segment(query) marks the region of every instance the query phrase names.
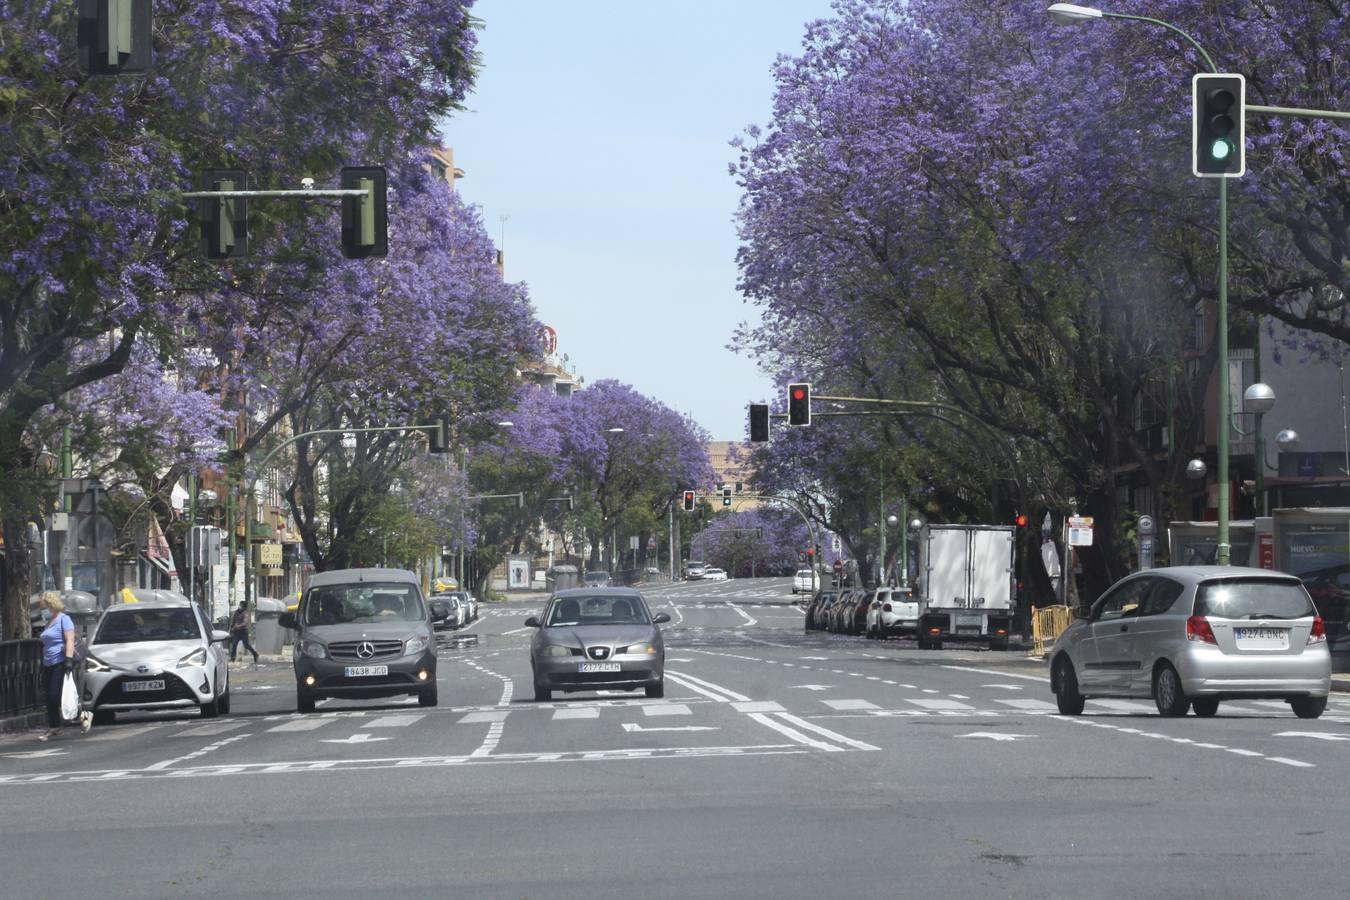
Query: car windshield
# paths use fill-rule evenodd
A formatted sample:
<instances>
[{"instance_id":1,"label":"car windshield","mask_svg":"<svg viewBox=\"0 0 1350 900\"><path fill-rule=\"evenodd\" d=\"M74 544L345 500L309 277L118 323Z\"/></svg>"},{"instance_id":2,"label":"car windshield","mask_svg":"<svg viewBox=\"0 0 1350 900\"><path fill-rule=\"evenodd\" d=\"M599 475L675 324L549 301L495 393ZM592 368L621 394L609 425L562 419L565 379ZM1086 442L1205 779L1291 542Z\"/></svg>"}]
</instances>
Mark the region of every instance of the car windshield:
<instances>
[{"instance_id":1,"label":"car windshield","mask_svg":"<svg viewBox=\"0 0 1350 900\"><path fill-rule=\"evenodd\" d=\"M1296 581L1255 578L1203 583L1198 589L1195 605L1195 615L1234 619L1294 619L1313 616L1315 612L1311 599L1302 585Z\"/></svg>"},{"instance_id":2,"label":"car windshield","mask_svg":"<svg viewBox=\"0 0 1350 900\"><path fill-rule=\"evenodd\" d=\"M99 627L93 643L98 644L114 644L161 641L196 640L201 638L201 631L192 609L184 607L171 609L149 609L117 611L108 613Z\"/></svg>"},{"instance_id":3,"label":"car windshield","mask_svg":"<svg viewBox=\"0 0 1350 900\"><path fill-rule=\"evenodd\" d=\"M419 590L415 585L404 583L363 582L355 584L326 585L312 588L306 593L302 608L302 621L310 626L355 623L372 623L388 621L417 621L425 618Z\"/></svg>"},{"instance_id":4,"label":"car windshield","mask_svg":"<svg viewBox=\"0 0 1350 900\"><path fill-rule=\"evenodd\" d=\"M584 576L584 580L588 583L601 583L609 581L610 577L608 573L599 572L601 573L588 573Z\"/></svg>"},{"instance_id":5,"label":"car windshield","mask_svg":"<svg viewBox=\"0 0 1350 900\"><path fill-rule=\"evenodd\" d=\"M608 625L645 624L649 622L645 605L640 598L629 596L571 596L555 598L548 611L546 621L547 627L559 627L579 625Z\"/></svg>"}]
</instances>

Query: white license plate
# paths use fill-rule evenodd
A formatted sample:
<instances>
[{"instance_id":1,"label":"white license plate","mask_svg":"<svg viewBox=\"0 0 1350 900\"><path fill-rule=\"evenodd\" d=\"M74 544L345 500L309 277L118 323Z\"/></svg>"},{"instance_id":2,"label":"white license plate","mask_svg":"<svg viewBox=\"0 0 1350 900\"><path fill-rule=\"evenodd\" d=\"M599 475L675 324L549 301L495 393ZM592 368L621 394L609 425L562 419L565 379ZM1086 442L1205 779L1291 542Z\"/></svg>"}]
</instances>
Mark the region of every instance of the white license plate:
<instances>
[{"instance_id":1,"label":"white license plate","mask_svg":"<svg viewBox=\"0 0 1350 900\"><path fill-rule=\"evenodd\" d=\"M349 666L344 668L344 676L349 677L383 676L388 674L388 665L374 665L372 666Z\"/></svg>"},{"instance_id":2,"label":"white license plate","mask_svg":"<svg viewBox=\"0 0 1350 900\"><path fill-rule=\"evenodd\" d=\"M589 662L578 664L578 672L583 673L606 672L617 672L621 671L621 665L617 662Z\"/></svg>"},{"instance_id":3,"label":"white license plate","mask_svg":"<svg viewBox=\"0 0 1350 900\"><path fill-rule=\"evenodd\" d=\"M1276 648L1287 648L1289 631L1285 629L1273 628L1249 628L1235 628L1234 633L1237 641L1258 646Z\"/></svg>"},{"instance_id":4,"label":"white license plate","mask_svg":"<svg viewBox=\"0 0 1350 900\"><path fill-rule=\"evenodd\" d=\"M165 689L165 680L159 680L129 681L123 683L122 688L124 692L161 691Z\"/></svg>"},{"instance_id":5,"label":"white license plate","mask_svg":"<svg viewBox=\"0 0 1350 900\"><path fill-rule=\"evenodd\" d=\"M977 629L982 625L982 617L978 616L974 616L956 615L955 625L962 628L969 627L973 627Z\"/></svg>"}]
</instances>

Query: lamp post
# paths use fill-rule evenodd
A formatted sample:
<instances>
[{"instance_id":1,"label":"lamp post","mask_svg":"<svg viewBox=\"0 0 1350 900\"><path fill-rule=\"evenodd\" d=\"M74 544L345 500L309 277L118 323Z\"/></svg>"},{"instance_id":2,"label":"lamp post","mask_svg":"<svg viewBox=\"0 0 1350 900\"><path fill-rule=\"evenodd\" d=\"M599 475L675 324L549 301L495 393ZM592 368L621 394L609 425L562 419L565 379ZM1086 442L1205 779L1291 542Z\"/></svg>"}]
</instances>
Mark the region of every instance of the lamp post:
<instances>
[{"instance_id":1,"label":"lamp post","mask_svg":"<svg viewBox=\"0 0 1350 900\"><path fill-rule=\"evenodd\" d=\"M1268 501L1265 490L1264 473L1266 467L1263 432L1263 416L1274 407L1276 399L1275 393L1268 385L1257 382L1248 387L1244 393L1244 406L1247 411L1255 415L1255 424L1254 435L1255 487L1258 498L1258 515L1264 516L1268 515Z\"/></svg>"},{"instance_id":2,"label":"lamp post","mask_svg":"<svg viewBox=\"0 0 1350 900\"><path fill-rule=\"evenodd\" d=\"M1227 413L1229 408L1227 287L1228 249L1227 178L1219 178L1219 223L1218 248L1219 252L1217 333L1219 376L1217 407L1225 417L1217 431L1218 527L1217 564L1228 565L1230 557L1229 522L1229 474ZM1165 28L1179 35L1193 45L1213 73L1220 72L1210 55L1191 35L1171 23L1148 17L1106 12L1096 8L1067 3L1054 3L1046 11L1057 24L1069 25L1102 18L1139 21Z\"/></svg>"}]
</instances>

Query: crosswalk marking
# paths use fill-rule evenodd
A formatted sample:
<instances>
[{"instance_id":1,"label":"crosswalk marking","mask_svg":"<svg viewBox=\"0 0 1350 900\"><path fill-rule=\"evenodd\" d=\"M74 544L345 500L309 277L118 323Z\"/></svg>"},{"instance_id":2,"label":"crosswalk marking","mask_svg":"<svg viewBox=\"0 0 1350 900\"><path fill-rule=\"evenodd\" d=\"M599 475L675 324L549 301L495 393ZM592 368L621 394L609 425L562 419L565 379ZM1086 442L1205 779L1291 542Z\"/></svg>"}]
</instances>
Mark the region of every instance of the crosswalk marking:
<instances>
[{"instance_id":1,"label":"crosswalk marking","mask_svg":"<svg viewBox=\"0 0 1350 900\"><path fill-rule=\"evenodd\" d=\"M1124 700L1102 699L1093 699L1088 702L1110 709L1123 712L1156 712L1156 708L1152 705L1138 702Z\"/></svg>"},{"instance_id":2,"label":"crosswalk marking","mask_svg":"<svg viewBox=\"0 0 1350 900\"><path fill-rule=\"evenodd\" d=\"M841 700L822 700L824 704L837 711L854 710L862 710L879 709L877 705L865 700L855 699L845 699Z\"/></svg>"},{"instance_id":3,"label":"crosswalk marking","mask_svg":"<svg viewBox=\"0 0 1350 900\"><path fill-rule=\"evenodd\" d=\"M458 724L489 723L496 723L503 722L509 714L511 710L503 710L499 711L485 711L468 713L458 720Z\"/></svg>"},{"instance_id":4,"label":"crosswalk marking","mask_svg":"<svg viewBox=\"0 0 1350 900\"><path fill-rule=\"evenodd\" d=\"M1047 701L1027 698L1019 698L1017 699L996 699L996 703L1018 709L1027 710L1043 711L1058 710L1055 704Z\"/></svg>"},{"instance_id":5,"label":"crosswalk marking","mask_svg":"<svg viewBox=\"0 0 1350 900\"><path fill-rule=\"evenodd\" d=\"M401 715L393 715L381 717L364 723L363 728L400 727L405 727L411 725L425 717L425 714L405 714Z\"/></svg>"},{"instance_id":6,"label":"crosswalk marking","mask_svg":"<svg viewBox=\"0 0 1350 900\"><path fill-rule=\"evenodd\" d=\"M781 712L785 710L779 703L772 701L753 701L749 702L736 702L732 703L733 708L742 713L754 713Z\"/></svg>"},{"instance_id":7,"label":"crosswalk marking","mask_svg":"<svg viewBox=\"0 0 1350 900\"><path fill-rule=\"evenodd\" d=\"M558 708L553 711L552 720L598 719L600 711L597 707L580 707L576 708Z\"/></svg>"},{"instance_id":8,"label":"crosswalk marking","mask_svg":"<svg viewBox=\"0 0 1350 900\"><path fill-rule=\"evenodd\" d=\"M640 707L644 715L649 717L660 716L690 715L691 711L688 705L684 704L654 704Z\"/></svg>"},{"instance_id":9,"label":"crosswalk marking","mask_svg":"<svg viewBox=\"0 0 1350 900\"><path fill-rule=\"evenodd\" d=\"M972 710L976 707L957 701L937 699L911 699L906 701L924 709L943 710Z\"/></svg>"},{"instance_id":10,"label":"crosswalk marking","mask_svg":"<svg viewBox=\"0 0 1350 900\"><path fill-rule=\"evenodd\" d=\"M337 720L328 718L303 718L289 721L267 729L268 732L302 732L315 730Z\"/></svg>"}]
</instances>

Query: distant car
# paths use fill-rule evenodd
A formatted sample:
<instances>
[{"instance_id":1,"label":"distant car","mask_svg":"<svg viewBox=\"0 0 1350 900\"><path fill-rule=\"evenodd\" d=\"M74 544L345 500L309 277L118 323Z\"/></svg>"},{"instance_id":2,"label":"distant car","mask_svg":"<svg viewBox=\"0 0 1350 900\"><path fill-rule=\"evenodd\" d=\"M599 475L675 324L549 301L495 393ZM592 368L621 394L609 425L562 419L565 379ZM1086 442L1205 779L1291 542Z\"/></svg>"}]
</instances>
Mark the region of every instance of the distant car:
<instances>
[{"instance_id":1,"label":"distant car","mask_svg":"<svg viewBox=\"0 0 1350 900\"><path fill-rule=\"evenodd\" d=\"M1184 716L1192 707L1198 717L1214 716L1222 700L1263 698L1285 700L1299 718L1318 718L1324 711L1330 689L1331 665L1325 625L1300 579L1260 568L1187 566L1146 570L1119 580L1058 637L1050 654L1051 685L1061 715L1081 715L1086 699L1094 697L1151 697L1163 717Z\"/></svg>"},{"instance_id":2,"label":"distant car","mask_svg":"<svg viewBox=\"0 0 1350 900\"><path fill-rule=\"evenodd\" d=\"M888 636L903 634L917 634L918 624L919 604L908 589L886 587L877 589L869 607L866 623L866 633L869 638L883 639Z\"/></svg>"},{"instance_id":3,"label":"distant car","mask_svg":"<svg viewBox=\"0 0 1350 900\"><path fill-rule=\"evenodd\" d=\"M96 724L110 724L118 711L199 708L204 719L230 712L227 650L228 632L211 628L200 608L181 595L165 592L161 599L114 605L105 611L96 625L86 661L84 692Z\"/></svg>"},{"instance_id":4,"label":"distant car","mask_svg":"<svg viewBox=\"0 0 1350 900\"><path fill-rule=\"evenodd\" d=\"M812 569L799 569L794 576L792 584L792 593L795 595L799 593L809 593L816 589L820 586L819 580L815 578Z\"/></svg>"},{"instance_id":5,"label":"distant car","mask_svg":"<svg viewBox=\"0 0 1350 900\"><path fill-rule=\"evenodd\" d=\"M431 595L428 601L428 605L434 630L442 630L448 628L458 628L465 624L464 617L467 610L458 597L452 594Z\"/></svg>"},{"instance_id":6,"label":"distant car","mask_svg":"<svg viewBox=\"0 0 1350 900\"><path fill-rule=\"evenodd\" d=\"M583 577L583 584L588 587L607 587L612 585L612 579L610 573L603 571L586 572Z\"/></svg>"},{"instance_id":7,"label":"distant car","mask_svg":"<svg viewBox=\"0 0 1350 900\"><path fill-rule=\"evenodd\" d=\"M704 572L707 568L707 563L700 561L689 561L685 563L684 576L687 580L697 580L702 578Z\"/></svg>"},{"instance_id":8,"label":"distant car","mask_svg":"<svg viewBox=\"0 0 1350 900\"><path fill-rule=\"evenodd\" d=\"M531 664L536 701L550 701L553 691L644 690L647 697L658 698L664 696L664 646L659 625L671 621L667 613L651 614L641 594L633 588L574 588L557 592L547 604L542 618L529 617L524 624L538 629L531 643Z\"/></svg>"},{"instance_id":9,"label":"distant car","mask_svg":"<svg viewBox=\"0 0 1350 900\"><path fill-rule=\"evenodd\" d=\"M728 579L728 575L723 569L714 567L703 570L702 580L715 581L724 581Z\"/></svg>"},{"instance_id":10,"label":"distant car","mask_svg":"<svg viewBox=\"0 0 1350 900\"><path fill-rule=\"evenodd\" d=\"M832 590L821 590L814 595L807 605L804 617L804 627L806 631L819 630L824 627L821 618L822 611L837 597L837 592Z\"/></svg>"}]
</instances>

